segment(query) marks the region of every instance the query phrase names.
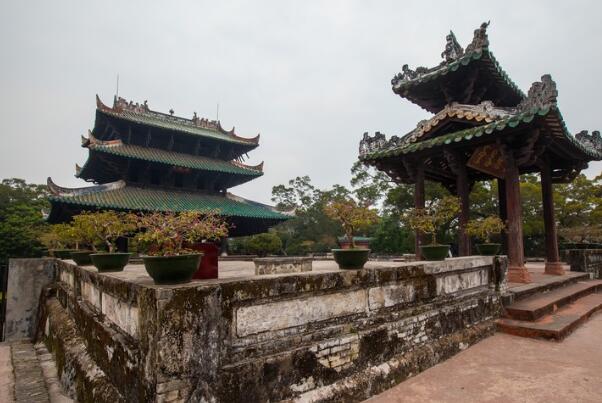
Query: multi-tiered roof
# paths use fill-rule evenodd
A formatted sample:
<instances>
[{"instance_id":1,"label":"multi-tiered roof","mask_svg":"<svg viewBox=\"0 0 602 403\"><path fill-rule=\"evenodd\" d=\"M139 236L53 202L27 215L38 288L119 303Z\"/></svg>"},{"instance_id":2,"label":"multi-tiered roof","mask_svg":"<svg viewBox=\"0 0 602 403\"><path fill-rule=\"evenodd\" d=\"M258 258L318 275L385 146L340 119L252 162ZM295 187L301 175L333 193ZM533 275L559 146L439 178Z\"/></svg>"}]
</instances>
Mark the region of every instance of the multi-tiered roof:
<instances>
[{"instance_id":1,"label":"multi-tiered roof","mask_svg":"<svg viewBox=\"0 0 602 403\"><path fill-rule=\"evenodd\" d=\"M223 129L219 121L198 118L196 112L191 120L175 116L172 109L168 115L150 110L146 101L142 104L128 102L122 98L115 98L113 107L107 107L98 97L94 129L88 132L87 137L82 136L82 146L88 149L89 157L83 167L76 166L76 176L97 185L73 189L61 188L48 179L52 209L49 216L50 222L60 222L83 210L98 209L112 209L134 211L177 211L217 209L234 224L233 236L264 232L268 227L288 218L268 206L241 198L228 193L228 188L247 182L263 174L263 163L252 167L243 163L244 156L258 146L259 136L248 138L238 136L233 129L229 131Z\"/></svg>"},{"instance_id":2,"label":"multi-tiered roof","mask_svg":"<svg viewBox=\"0 0 602 403\"><path fill-rule=\"evenodd\" d=\"M552 178L554 182L569 181L587 166L588 161L602 159L602 139L596 130L591 135L585 130L573 136L568 130L558 107L556 85L549 75L542 76L541 81L534 83L526 95L513 83L502 69L489 49L489 42L486 31L488 22L475 31L473 41L464 50L458 43L452 31L448 36L442 63L432 68L417 67L414 71L404 65L401 72L391 80L393 92L434 114L430 119L419 122L415 129L402 136L393 136L388 140L379 131L372 137L366 133L360 143L360 159L366 163L386 172L397 182L414 183L413 167L417 161L425 163L425 178L439 182L452 190L455 186L455 165L461 161L468 161L470 181L502 177L504 160L501 156L501 146L513 148L516 152L521 173L538 172L541 160L549 160L552 165Z\"/></svg>"}]
</instances>

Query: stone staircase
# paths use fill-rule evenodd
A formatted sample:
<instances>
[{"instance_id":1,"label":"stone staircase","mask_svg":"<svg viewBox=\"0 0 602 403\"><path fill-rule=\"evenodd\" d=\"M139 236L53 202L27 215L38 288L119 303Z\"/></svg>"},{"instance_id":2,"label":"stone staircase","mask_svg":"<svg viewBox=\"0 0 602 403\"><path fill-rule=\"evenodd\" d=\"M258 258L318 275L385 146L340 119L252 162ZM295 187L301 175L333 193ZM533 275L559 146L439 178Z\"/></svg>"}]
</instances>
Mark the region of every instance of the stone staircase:
<instances>
[{"instance_id":1,"label":"stone staircase","mask_svg":"<svg viewBox=\"0 0 602 403\"><path fill-rule=\"evenodd\" d=\"M514 296L514 301L505 307L504 317L496 322L498 331L525 337L561 340L567 336L594 313L602 308L602 280L590 280L587 274L572 273L571 275L562 277L548 276L548 281L516 287L511 291Z\"/></svg>"}]
</instances>

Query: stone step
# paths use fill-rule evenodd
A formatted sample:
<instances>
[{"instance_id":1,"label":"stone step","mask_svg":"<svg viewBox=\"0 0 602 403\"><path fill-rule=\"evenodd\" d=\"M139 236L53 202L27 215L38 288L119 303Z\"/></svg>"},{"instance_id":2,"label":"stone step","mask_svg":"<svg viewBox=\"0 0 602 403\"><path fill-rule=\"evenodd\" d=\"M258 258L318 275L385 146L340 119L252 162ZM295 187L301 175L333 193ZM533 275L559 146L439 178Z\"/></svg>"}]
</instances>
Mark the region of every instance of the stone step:
<instances>
[{"instance_id":1,"label":"stone step","mask_svg":"<svg viewBox=\"0 0 602 403\"><path fill-rule=\"evenodd\" d=\"M536 294L540 294L570 285L582 281L586 281L590 279L590 277L588 273L569 272L562 276L548 275L540 275L538 279L532 283L511 287L511 291L513 295L513 301L517 301L525 299Z\"/></svg>"},{"instance_id":2,"label":"stone step","mask_svg":"<svg viewBox=\"0 0 602 403\"><path fill-rule=\"evenodd\" d=\"M539 338L561 340L569 334L594 313L602 308L602 294L598 293L593 293L576 300L572 303L561 308L554 313L546 315L535 321L526 321L503 318L496 321L498 331L524 337Z\"/></svg>"},{"instance_id":3,"label":"stone step","mask_svg":"<svg viewBox=\"0 0 602 403\"><path fill-rule=\"evenodd\" d=\"M572 302L584 296L600 290L602 290L602 280L596 280L594 281L584 281L564 286L545 293L531 296L513 303L505 308L505 316L510 319L529 321L534 321L547 314L554 312L559 308Z\"/></svg>"}]
</instances>

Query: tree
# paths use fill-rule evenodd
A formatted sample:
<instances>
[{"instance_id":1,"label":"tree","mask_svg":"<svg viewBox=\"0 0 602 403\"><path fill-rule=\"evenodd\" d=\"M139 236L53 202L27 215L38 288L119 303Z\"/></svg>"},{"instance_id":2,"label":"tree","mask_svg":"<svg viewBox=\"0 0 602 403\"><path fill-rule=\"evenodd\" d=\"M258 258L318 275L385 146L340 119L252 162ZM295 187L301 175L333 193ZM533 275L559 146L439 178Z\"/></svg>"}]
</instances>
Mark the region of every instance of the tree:
<instances>
[{"instance_id":1,"label":"tree","mask_svg":"<svg viewBox=\"0 0 602 403\"><path fill-rule=\"evenodd\" d=\"M23 179L4 179L0 184L0 263L5 262L11 257L32 257L41 256L44 252L44 248L39 239L40 235L44 232L47 226L41 211L49 208L49 204L46 198L47 194L46 187L42 185L28 184Z\"/></svg>"},{"instance_id":2,"label":"tree","mask_svg":"<svg viewBox=\"0 0 602 403\"><path fill-rule=\"evenodd\" d=\"M252 236L247 239L246 244L246 249L249 253L258 255L263 258L269 254L275 254L280 252L282 248L282 243L280 239L277 234L270 232Z\"/></svg>"}]
</instances>

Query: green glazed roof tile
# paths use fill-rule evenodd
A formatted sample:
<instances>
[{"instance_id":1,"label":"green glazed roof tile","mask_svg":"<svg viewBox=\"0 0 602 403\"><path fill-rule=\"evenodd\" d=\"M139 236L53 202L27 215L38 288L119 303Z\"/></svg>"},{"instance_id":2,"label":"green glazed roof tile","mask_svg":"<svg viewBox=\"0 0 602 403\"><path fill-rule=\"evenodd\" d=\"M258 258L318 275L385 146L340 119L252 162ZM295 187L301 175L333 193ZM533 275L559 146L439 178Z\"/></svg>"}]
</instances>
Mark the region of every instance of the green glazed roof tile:
<instances>
[{"instance_id":1,"label":"green glazed roof tile","mask_svg":"<svg viewBox=\"0 0 602 403\"><path fill-rule=\"evenodd\" d=\"M188 154L174 152L161 149L124 144L112 145L96 144L92 143L87 147L93 152L99 152L127 158L132 158L147 161L155 162L182 167L198 170L210 171L250 176L262 176L261 168L255 169L236 164L230 161L226 161Z\"/></svg>"},{"instance_id":2,"label":"green glazed roof tile","mask_svg":"<svg viewBox=\"0 0 602 403\"><path fill-rule=\"evenodd\" d=\"M221 215L277 220L286 220L290 217L272 210L266 206L243 199L235 199L223 196L169 190L140 188L127 186L117 189L69 195L55 195L48 197L52 203L65 203L84 207L139 211L171 211L175 212L188 211L198 211L219 210Z\"/></svg>"}]
</instances>

